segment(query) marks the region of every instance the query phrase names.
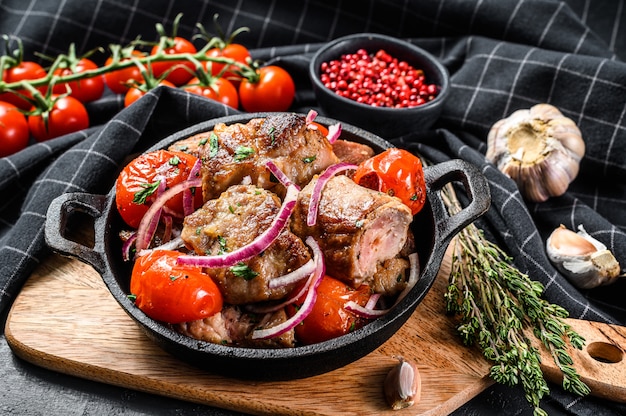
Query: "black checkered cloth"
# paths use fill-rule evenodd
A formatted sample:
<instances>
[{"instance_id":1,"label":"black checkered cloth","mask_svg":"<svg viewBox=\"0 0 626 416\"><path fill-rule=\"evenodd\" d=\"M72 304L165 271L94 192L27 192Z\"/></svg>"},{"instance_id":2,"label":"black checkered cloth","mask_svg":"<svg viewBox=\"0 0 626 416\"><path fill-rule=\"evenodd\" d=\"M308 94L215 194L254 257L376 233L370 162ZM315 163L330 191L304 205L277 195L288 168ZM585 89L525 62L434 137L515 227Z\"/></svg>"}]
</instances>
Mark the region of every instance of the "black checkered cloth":
<instances>
[{"instance_id":1,"label":"black checkered cloth","mask_svg":"<svg viewBox=\"0 0 626 416\"><path fill-rule=\"evenodd\" d=\"M66 52L72 41L80 53L112 43L127 44L138 37L153 42L157 37L154 25L159 21L168 29L178 12L184 14L177 34L191 38L199 21L210 31L215 12L226 34L243 25L251 29L236 39L250 48L254 58L285 67L295 78L298 90L292 110L302 112L317 107L306 70L312 54L325 41L356 32L378 32L406 39L434 54L450 70L452 91L441 118L431 131L399 137L384 137L397 145L418 152L435 162L458 157L477 165L489 180L493 202L490 210L478 224L513 257L518 268L546 286L545 299L563 306L576 318L626 325L626 278L611 286L584 291L574 288L552 265L545 254L545 239L560 223L575 230L580 224L613 252L623 268L626 264L626 39L626 3L622 0L493 0L416 0L304 1L283 0L197 1L136 0L129 2L106 0L68 0L63 2L4 0L0 2L0 32L21 38L27 59L39 59L33 52L51 56ZM88 106L92 127L88 130L35 145L0 161L0 189L4 196L0 206L0 306L6 311L33 269L50 254L42 236L47 207L57 195L67 192L107 193L126 156L143 150L174 131L208 119L234 113L232 109L178 90L159 88L125 110L121 98L110 93ZM539 103L551 103L579 125L587 147L579 175L565 195L540 203L528 203L521 196L515 184L485 159L487 133L493 123L517 110ZM580 399L555 388L547 401L551 413L586 414L625 414L625 407L591 398ZM519 404L503 403L492 403L496 414L519 413ZM342 114L325 114L340 120Z\"/></svg>"}]
</instances>

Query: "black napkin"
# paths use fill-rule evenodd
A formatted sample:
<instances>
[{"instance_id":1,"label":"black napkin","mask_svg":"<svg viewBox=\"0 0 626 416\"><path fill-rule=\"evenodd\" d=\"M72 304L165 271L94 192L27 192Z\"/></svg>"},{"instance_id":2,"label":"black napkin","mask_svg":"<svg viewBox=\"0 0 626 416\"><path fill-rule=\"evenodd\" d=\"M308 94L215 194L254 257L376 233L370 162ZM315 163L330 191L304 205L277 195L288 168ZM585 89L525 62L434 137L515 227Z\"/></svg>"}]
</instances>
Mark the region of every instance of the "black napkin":
<instances>
[{"instance_id":1,"label":"black napkin","mask_svg":"<svg viewBox=\"0 0 626 416\"><path fill-rule=\"evenodd\" d=\"M133 7L109 2L86 15L83 0L69 0L59 5L6 0L0 18L0 31L22 37L26 52L61 53L72 40L83 51L112 42L125 43L140 35L154 38L154 23L161 18L168 25L179 10L185 14L178 34L191 36L196 20L210 28L214 12L220 13L222 26L229 30L246 25L251 30L239 39L250 47L255 58L286 67L297 81L297 95L292 111L305 112L317 106L307 76L308 61L322 42L350 33L373 31L404 38L430 51L449 68L453 92L437 125L430 131L399 137L384 137L397 145L419 152L435 162L458 157L476 164L489 180L493 201L491 210L477 223L514 258L516 266L546 286L545 298L566 308L574 318L626 324L626 309L623 301L626 285L623 280L610 287L582 291L572 286L551 264L545 254L545 238L560 223L574 230L579 224L613 251L622 267L626 267L626 65L626 7L623 0L598 4L581 0L557 1L459 1L427 2L394 0L334 3L326 0L302 5L289 1L267 2L246 0L237 7L210 2L188 1L175 5L159 1L137 1ZM179 90L160 88L124 111L119 97L107 96L89 106L94 128L33 146L9 158L0 159L0 190L4 196L0 211L0 311L8 308L29 274L50 253L44 243L42 227L49 202L63 192L80 191L106 193L126 157L151 145L175 130L235 111ZM579 175L565 195L537 205L522 199L514 183L485 160L486 136L492 124L516 110L544 102L553 104L579 125L588 148ZM623 406L600 402L593 398L579 399L556 388L547 403L556 410L588 415L597 412L625 412ZM519 408L499 409L511 413ZM342 114L327 114L340 120Z\"/></svg>"}]
</instances>

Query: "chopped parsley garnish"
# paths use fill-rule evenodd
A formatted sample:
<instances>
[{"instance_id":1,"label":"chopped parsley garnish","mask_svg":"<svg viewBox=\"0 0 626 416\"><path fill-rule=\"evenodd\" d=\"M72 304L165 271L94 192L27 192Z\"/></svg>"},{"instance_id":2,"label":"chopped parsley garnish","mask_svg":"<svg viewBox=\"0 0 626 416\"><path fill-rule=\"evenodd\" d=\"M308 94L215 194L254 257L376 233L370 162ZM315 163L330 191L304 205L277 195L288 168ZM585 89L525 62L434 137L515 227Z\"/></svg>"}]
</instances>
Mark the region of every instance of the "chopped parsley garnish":
<instances>
[{"instance_id":1,"label":"chopped parsley garnish","mask_svg":"<svg viewBox=\"0 0 626 416\"><path fill-rule=\"evenodd\" d=\"M155 181L157 182L151 183L145 183L140 185L143 189L135 193L133 199L133 203L140 204L140 205L145 203L148 197L155 193L158 188L160 184L160 180Z\"/></svg>"},{"instance_id":2,"label":"chopped parsley garnish","mask_svg":"<svg viewBox=\"0 0 626 416\"><path fill-rule=\"evenodd\" d=\"M311 156L307 157L306 157L301 160L305 163L311 163L316 160L316 155Z\"/></svg>"},{"instance_id":3,"label":"chopped parsley garnish","mask_svg":"<svg viewBox=\"0 0 626 416\"><path fill-rule=\"evenodd\" d=\"M198 144L199 146L203 146L204 145L208 142L208 138L206 137L202 137Z\"/></svg>"},{"instance_id":4,"label":"chopped parsley garnish","mask_svg":"<svg viewBox=\"0 0 626 416\"><path fill-rule=\"evenodd\" d=\"M275 143L276 142L275 137L275 127L271 127L269 131L269 135L271 139L271 145L273 146Z\"/></svg>"},{"instance_id":5,"label":"chopped parsley garnish","mask_svg":"<svg viewBox=\"0 0 626 416\"><path fill-rule=\"evenodd\" d=\"M210 134L209 141L209 158L213 158L217 155L219 148L218 136L213 132Z\"/></svg>"},{"instance_id":6,"label":"chopped parsley garnish","mask_svg":"<svg viewBox=\"0 0 626 416\"><path fill-rule=\"evenodd\" d=\"M252 279L258 275L258 273L251 269L249 266L242 262L241 262L231 267L230 266L230 270L235 276L240 277L247 281Z\"/></svg>"},{"instance_id":7,"label":"chopped parsley garnish","mask_svg":"<svg viewBox=\"0 0 626 416\"><path fill-rule=\"evenodd\" d=\"M177 166L180 162L180 158L176 155L169 159L168 163L173 166Z\"/></svg>"},{"instance_id":8,"label":"chopped parsley garnish","mask_svg":"<svg viewBox=\"0 0 626 416\"><path fill-rule=\"evenodd\" d=\"M235 150L235 155L234 159L237 161L240 161L245 159L249 157L254 154L254 150L252 147L242 146L238 146Z\"/></svg>"},{"instance_id":9,"label":"chopped parsley garnish","mask_svg":"<svg viewBox=\"0 0 626 416\"><path fill-rule=\"evenodd\" d=\"M217 236L218 243L220 247L219 250L218 254L222 254L229 251L228 250L226 239L221 236Z\"/></svg>"}]
</instances>

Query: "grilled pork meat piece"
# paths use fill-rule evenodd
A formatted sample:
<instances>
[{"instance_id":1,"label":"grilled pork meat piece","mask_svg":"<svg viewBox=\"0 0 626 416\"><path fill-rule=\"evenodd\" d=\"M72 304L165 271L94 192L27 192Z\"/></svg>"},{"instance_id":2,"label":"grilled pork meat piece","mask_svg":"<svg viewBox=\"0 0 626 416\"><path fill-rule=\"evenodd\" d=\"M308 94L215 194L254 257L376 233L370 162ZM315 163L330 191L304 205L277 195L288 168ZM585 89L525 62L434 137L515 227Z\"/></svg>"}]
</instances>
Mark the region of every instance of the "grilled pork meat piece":
<instances>
[{"instance_id":1,"label":"grilled pork meat piece","mask_svg":"<svg viewBox=\"0 0 626 416\"><path fill-rule=\"evenodd\" d=\"M188 248L201 255L212 255L235 250L250 243L270 226L281 205L280 199L272 192L250 185L237 185L227 189L218 199L208 201L199 209L185 218L181 237ZM302 240L285 228L271 246L261 254L243 262L236 267L213 268L205 270L219 286L226 303L238 305L249 303L281 299L293 289L294 284L272 289L268 287L270 280L288 273L300 267L311 258L308 248Z\"/></svg>"},{"instance_id":2,"label":"grilled pork meat piece","mask_svg":"<svg viewBox=\"0 0 626 416\"><path fill-rule=\"evenodd\" d=\"M288 331L281 335L267 340L253 339L251 337L253 330L272 327L281 323L287 319L287 315L283 309L263 315L245 313L237 306L226 306L218 313L203 319L174 325L174 329L183 334L192 338L212 343L234 345L260 348L293 347L295 343L294 330Z\"/></svg>"},{"instance_id":3,"label":"grilled pork meat piece","mask_svg":"<svg viewBox=\"0 0 626 416\"><path fill-rule=\"evenodd\" d=\"M266 166L266 161L271 160L296 184L303 187L316 174L339 161L333 150L332 146L319 130L307 128L305 117L291 113L282 113L264 118L251 119L248 123L226 125L222 123L216 125L212 131L199 134L172 144L169 149L189 152L202 159L203 196L205 201L216 198L230 186L248 182L280 194L284 193L284 188L275 179Z\"/></svg>"},{"instance_id":4,"label":"grilled pork meat piece","mask_svg":"<svg viewBox=\"0 0 626 416\"><path fill-rule=\"evenodd\" d=\"M370 146L350 141L342 140L336 140L332 145L333 151L340 161L357 165L375 155L374 151Z\"/></svg>"},{"instance_id":5,"label":"grilled pork meat piece","mask_svg":"<svg viewBox=\"0 0 626 416\"><path fill-rule=\"evenodd\" d=\"M379 278L390 280L386 277L379 277L376 272L381 263L400 256L403 250L409 242L409 226L412 220L411 210L397 198L358 185L345 175L339 175L330 179L322 190L316 225L307 226L307 214L312 193L317 177L312 180L300 193L291 218L291 230L300 237L311 235L317 240L324 254L328 274L342 280L356 288L364 283L384 290L384 294L392 294L402 290L403 279L399 279L397 288L390 282L376 282ZM399 270L395 269L396 277Z\"/></svg>"}]
</instances>

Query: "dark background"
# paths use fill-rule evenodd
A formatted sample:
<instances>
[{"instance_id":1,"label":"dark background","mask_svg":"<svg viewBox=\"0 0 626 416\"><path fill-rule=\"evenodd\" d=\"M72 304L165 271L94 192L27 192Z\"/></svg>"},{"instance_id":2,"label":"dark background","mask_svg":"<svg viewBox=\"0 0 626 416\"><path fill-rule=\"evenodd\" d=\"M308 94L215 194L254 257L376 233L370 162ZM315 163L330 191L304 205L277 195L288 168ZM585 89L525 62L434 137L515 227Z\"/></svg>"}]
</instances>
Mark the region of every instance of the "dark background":
<instances>
[{"instance_id":1,"label":"dark background","mask_svg":"<svg viewBox=\"0 0 626 416\"><path fill-rule=\"evenodd\" d=\"M493 200L492 209L478 224L515 258L516 265L546 286L546 298L567 308L572 317L626 325L623 281L607 289L577 290L549 264L543 249L546 235L562 222L572 230L580 224L612 250L622 265L626 264L626 7L624 0L512 1L399 1L243 1L223 2L138 0L131 2L70 0L59 2L48 1L0 0L0 32L22 38L27 58L37 59L35 51L51 56L66 52L71 41L75 43L79 53L112 43L126 44L140 35L144 40L156 40L155 24L160 21L168 30L179 11L184 14L178 34L191 37L198 21L211 30L213 14L219 13L219 21L226 33L244 25L251 29L236 39L252 49L253 57L286 67L297 81L298 91L293 110L302 111L317 106L305 72L312 53L324 42L349 33L377 32L405 38L430 51L446 65L452 75L452 95L433 131L388 138L397 145L413 148L436 161L460 157L480 166L490 182ZM3 318L16 294L37 263L48 253L40 233L47 206L53 196L79 188L92 192L105 192L125 155L143 149L171 131L229 112L205 100L159 91L136 107L122 112L122 98L109 94L88 107L93 127L89 131L68 135L0 161L0 188L6 197L0 206L0 296ZM541 204L525 203L512 183L484 160L486 134L493 123L517 109L543 102L550 102L579 124L588 149L579 176L565 195ZM69 377L30 365L15 357L3 338L0 344L0 414L41 415L157 414L224 415L232 413ZM454 413L460 415L532 415L520 389L495 386ZM558 386L551 386L552 393L541 405L550 414L626 414L625 406L567 394ZM123 124L134 127L122 144L109 131ZM96 157L103 153L110 157L106 163Z\"/></svg>"}]
</instances>

